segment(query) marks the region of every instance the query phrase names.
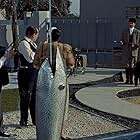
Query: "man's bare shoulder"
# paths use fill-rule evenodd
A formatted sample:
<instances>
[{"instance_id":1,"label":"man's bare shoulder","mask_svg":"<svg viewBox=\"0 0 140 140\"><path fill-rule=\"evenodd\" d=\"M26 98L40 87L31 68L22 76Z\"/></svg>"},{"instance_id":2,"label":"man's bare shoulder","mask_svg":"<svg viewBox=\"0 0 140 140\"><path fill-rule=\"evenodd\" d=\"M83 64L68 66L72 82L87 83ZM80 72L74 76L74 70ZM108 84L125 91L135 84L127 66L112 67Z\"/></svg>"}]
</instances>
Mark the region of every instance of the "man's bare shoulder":
<instances>
[{"instance_id":1,"label":"man's bare shoulder","mask_svg":"<svg viewBox=\"0 0 140 140\"><path fill-rule=\"evenodd\" d=\"M37 50L39 50L43 47L47 47L48 46L48 42L47 41L43 41L45 42L42 42L38 45Z\"/></svg>"},{"instance_id":2,"label":"man's bare shoulder","mask_svg":"<svg viewBox=\"0 0 140 140\"><path fill-rule=\"evenodd\" d=\"M65 49L69 51L72 51L72 46L69 44L65 43L63 44L64 48Z\"/></svg>"}]
</instances>

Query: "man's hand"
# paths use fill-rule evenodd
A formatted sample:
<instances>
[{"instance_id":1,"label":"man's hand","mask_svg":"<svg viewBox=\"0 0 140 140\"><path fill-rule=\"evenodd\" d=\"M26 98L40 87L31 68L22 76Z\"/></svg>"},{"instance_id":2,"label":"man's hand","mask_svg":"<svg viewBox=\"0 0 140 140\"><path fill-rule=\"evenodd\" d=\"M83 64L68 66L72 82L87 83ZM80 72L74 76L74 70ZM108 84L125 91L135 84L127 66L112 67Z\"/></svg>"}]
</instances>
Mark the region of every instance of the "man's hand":
<instances>
[{"instance_id":1,"label":"man's hand","mask_svg":"<svg viewBox=\"0 0 140 140\"><path fill-rule=\"evenodd\" d=\"M70 69L73 69L74 67L74 65L69 66Z\"/></svg>"},{"instance_id":2,"label":"man's hand","mask_svg":"<svg viewBox=\"0 0 140 140\"><path fill-rule=\"evenodd\" d=\"M123 46L124 45L123 41L120 41L120 45Z\"/></svg>"}]
</instances>

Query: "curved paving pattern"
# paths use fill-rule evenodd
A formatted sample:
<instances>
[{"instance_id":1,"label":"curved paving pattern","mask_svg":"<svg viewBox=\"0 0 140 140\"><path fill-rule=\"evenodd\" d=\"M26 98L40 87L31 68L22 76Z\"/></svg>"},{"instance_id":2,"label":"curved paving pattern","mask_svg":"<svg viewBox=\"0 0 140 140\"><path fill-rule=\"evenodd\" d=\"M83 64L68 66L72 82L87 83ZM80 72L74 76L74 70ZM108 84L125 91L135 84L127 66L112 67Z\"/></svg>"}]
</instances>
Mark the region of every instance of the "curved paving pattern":
<instances>
[{"instance_id":1,"label":"curved paving pattern","mask_svg":"<svg viewBox=\"0 0 140 140\"><path fill-rule=\"evenodd\" d=\"M127 85L120 82L121 83L114 83L100 84L92 86L85 88L82 89L78 91L75 95L76 99L85 105L87 105L87 106L98 110L101 111L117 115L121 116L138 120L140 120L140 105L138 105L132 104L123 100L116 96L117 92L119 92L123 90L129 90L137 88L140 88L133 85Z\"/></svg>"},{"instance_id":2,"label":"curved paving pattern","mask_svg":"<svg viewBox=\"0 0 140 140\"><path fill-rule=\"evenodd\" d=\"M96 69L88 67L87 69L86 67L86 70L85 74L81 74L79 71L77 75L76 73L74 76L74 74L68 78L69 84L80 84L84 83L82 84L89 82L97 81L107 78L111 77L115 74L119 73L119 72L124 70L120 69L116 69L102 68L98 68Z\"/></svg>"}]
</instances>

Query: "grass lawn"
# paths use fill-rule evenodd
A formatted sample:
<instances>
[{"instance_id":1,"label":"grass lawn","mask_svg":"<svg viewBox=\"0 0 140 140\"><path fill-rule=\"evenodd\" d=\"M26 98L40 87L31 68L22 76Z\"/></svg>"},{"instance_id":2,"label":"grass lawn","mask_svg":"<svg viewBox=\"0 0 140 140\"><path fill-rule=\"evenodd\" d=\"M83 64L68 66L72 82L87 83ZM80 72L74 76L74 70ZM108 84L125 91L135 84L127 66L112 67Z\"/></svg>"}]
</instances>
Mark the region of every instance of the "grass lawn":
<instances>
[{"instance_id":1,"label":"grass lawn","mask_svg":"<svg viewBox=\"0 0 140 140\"><path fill-rule=\"evenodd\" d=\"M18 89L6 89L2 90L2 106L3 112L15 111L18 110L19 98Z\"/></svg>"},{"instance_id":2,"label":"grass lawn","mask_svg":"<svg viewBox=\"0 0 140 140\"><path fill-rule=\"evenodd\" d=\"M140 104L140 96L137 96L133 97L129 98L131 97L127 98L125 98L125 100L131 103L138 104Z\"/></svg>"}]
</instances>

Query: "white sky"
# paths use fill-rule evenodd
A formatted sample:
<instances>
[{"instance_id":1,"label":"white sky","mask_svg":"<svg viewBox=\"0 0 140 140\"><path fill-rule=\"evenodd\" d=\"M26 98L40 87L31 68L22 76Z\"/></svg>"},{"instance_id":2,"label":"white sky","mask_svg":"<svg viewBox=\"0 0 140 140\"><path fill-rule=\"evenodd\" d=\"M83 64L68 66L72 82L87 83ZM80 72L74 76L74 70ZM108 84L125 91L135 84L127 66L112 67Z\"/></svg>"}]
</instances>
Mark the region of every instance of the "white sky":
<instances>
[{"instance_id":1,"label":"white sky","mask_svg":"<svg viewBox=\"0 0 140 140\"><path fill-rule=\"evenodd\" d=\"M80 12L80 0L70 0L72 3L70 10L72 11L70 12L79 16Z\"/></svg>"}]
</instances>

